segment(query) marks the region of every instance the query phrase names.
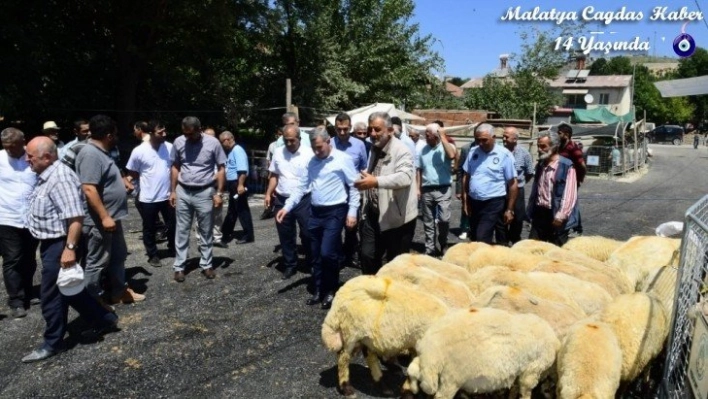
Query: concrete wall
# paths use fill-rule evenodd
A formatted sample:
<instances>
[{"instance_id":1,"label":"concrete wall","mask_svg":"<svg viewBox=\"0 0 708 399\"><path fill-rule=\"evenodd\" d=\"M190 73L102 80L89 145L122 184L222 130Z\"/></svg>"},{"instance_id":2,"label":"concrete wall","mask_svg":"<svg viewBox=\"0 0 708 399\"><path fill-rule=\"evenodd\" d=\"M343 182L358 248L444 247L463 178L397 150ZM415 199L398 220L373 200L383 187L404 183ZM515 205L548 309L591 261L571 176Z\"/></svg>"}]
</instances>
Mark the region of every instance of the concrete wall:
<instances>
[{"instance_id":1,"label":"concrete wall","mask_svg":"<svg viewBox=\"0 0 708 399\"><path fill-rule=\"evenodd\" d=\"M447 110L425 109L423 110L413 110L412 113L427 119L424 121L416 121L415 124L424 124L431 123L436 120L441 120L445 126L463 125L465 124L483 122L487 120L488 112L483 110Z\"/></svg>"}]
</instances>

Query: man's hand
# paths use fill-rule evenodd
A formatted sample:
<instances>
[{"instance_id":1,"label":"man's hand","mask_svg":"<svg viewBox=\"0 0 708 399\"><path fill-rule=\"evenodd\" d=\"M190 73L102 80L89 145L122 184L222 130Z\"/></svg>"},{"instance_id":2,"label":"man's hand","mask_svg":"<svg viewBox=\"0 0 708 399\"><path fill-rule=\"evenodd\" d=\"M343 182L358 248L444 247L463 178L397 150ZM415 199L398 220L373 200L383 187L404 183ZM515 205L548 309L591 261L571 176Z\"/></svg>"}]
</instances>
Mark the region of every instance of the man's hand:
<instances>
[{"instance_id":1,"label":"man's hand","mask_svg":"<svg viewBox=\"0 0 708 399\"><path fill-rule=\"evenodd\" d=\"M222 195L217 193L213 195L213 204L214 208L218 208L222 206L223 202Z\"/></svg>"},{"instance_id":2,"label":"man's hand","mask_svg":"<svg viewBox=\"0 0 708 399\"><path fill-rule=\"evenodd\" d=\"M356 217L348 216L346 219L346 228L351 230L352 229L357 226L357 219Z\"/></svg>"},{"instance_id":3,"label":"man's hand","mask_svg":"<svg viewBox=\"0 0 708 399\"><path fill-rule=\"evenodd\" d=\"M237 188L237 192L239 196L244 194L246 191L245 187L243 185L239 184Z\"/></svg>"},{"instance_id":4,"label":"man's hand","mask_svg":"<svg viewBox=\"0 0 708 399\"><path fill-rule=\"evenodd\" d=\"M512 223L514 219L514 215L513 212L507 210L507 211L504 212L504 216L503 217L504 223L508 225Z\"/></svg>"},{"instance_id":5,"label":"man's hand","mask_svg":"<svg viewBox=\"0 0 708 399\"><path fill-rule=\"evenodd\" d=\"M175 208L176 206L176 199L177 201L176 191L175 193L174 191L170 193L169 199L169 203L171 207Z\"/></svg>"},{"instance_id":6,"label":"man's hand","mask_svg":"<svg viewBox=\"0 0 708 399\"><path fill-rule=\"evenodd\" d=\"M354 182L354 187L360 190L367 190L372 188L376 188L378 183L375 176L370 174L365 171L361 171L361 179Z\"/></svg>"},{"instance_id":7,"label":"man's hand","mask_svg":"<svg viewBox=\"0 0 708 399\"><path fill-rule=\"evenodd\" d=\"M454 196L456 196L456 199L461 200L462 198L462 194L460 193L458 193Z\"/></svg>"},{"instance_id":8,"label":"man's hand","mask_svg":"<svg viewBox=\"0 0 708 399\"><path fill-rule=\"evenodd\" d=\"M103 229L107 232L112 232L116 230L116 224L113 218L112 217L107 215L101 221Z\"/></svg>"},{"instance_id":9,"label":"man's hand","mask_svg":"<svg viewBox=\"0 0 708 399\"><path fill-rule=\"evenodd\" d=\"M134 191L134 186L132 182L132 179L128 176L124 177L123 176L123 180L126 191L129 193L133 191Z\"/></svg>"},{"instance_id":10,"label":"man's hand","mask_svg":"<svg viewBox=\"0 0 708 399\"><path fill-rule=\"evenodd\" d=\"M552 223L552 226L555 228L561 228L563 225L564 221L560 219L556 218L555 218Z\"/></svg>"},{"instance_id":11,"label":"man's hand","mask_svg":"<svg viewBox=\"0 0 708 399\"><path fill-rule=\"evenodd\" d=\"M60 260L61 267L63 268L67 268L73 266L76 262L76 255L75 250L71 250L67 248L65 248L62 253Z\"/></svg>"},{"instance_id":12,"label":"man's hand","mask_svg":"<svg viewBox=\"0 0 708 399\"><path fill-rule=\"evenodd\" d=\"M271 205L272 196L266 194L264 200L264 206L267 210L268 209L272 206Z\"/></svg>"},{"instance_id":13,"label":"man's hand","mask_svg":"<svg viewBox=\"0 0 708 399\"><path fill-rule=\"evenodd\" d=\"M278 223L282 223L282 222L287 214L288 212L284 209L280 209L282 210L279 210L275 217L275 218Z\"/></svg>"}]
</instances>

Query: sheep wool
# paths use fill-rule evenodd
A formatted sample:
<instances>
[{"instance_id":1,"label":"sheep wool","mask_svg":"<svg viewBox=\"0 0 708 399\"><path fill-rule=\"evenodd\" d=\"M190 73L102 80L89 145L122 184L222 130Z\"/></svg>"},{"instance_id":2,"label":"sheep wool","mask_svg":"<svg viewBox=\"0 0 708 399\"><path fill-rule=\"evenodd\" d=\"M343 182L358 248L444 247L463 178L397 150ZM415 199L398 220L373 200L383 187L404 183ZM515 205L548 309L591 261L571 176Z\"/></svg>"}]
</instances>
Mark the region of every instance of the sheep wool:
<instances>
[{"instance_id":1,"label":"sheep wool","mask_svg":"<svg viewBox=\"0 0 708 399\"><path fill-rule=\"evenodd\" d=\"M596 260L603 262L607 261L611 254L623 244L624 242L600 236L581 236L569 240L562 248L573 252L580 253Z\"/></svg>"},{"instance_id":2,"label":"sheep wool","mask_svg":"<svg viewBox=\"0 0 708 399\"><path fill-rule=\"evenodd\" d=\"M418 254L403 254L396 257L391 263L401 262L408 263L432 270L443 276L459 282L466 283L470 280L471 274L463 267L437 259L428 255Z\"/></svg>"},{"instance_id":3,"label":"sheep wool","mask_svg":"<svg viewBox=\"0 0 708 399\"><path fill-rule=\"evenodd\" d=\"M550 243L531 239L526 239L518 242L514 244L511 248L518 251L531 254L538 255L545 255L545 253L551 250L559 248L555 245Z\"/></svg>"},{"instance_id":4,"label":"sheep wool","mask_svg":"<svg viewBox=\"0 0 708 399\"><path fill-rule=\"evenodd\" d=\"M635 284L629 280L623 270L607 263L596 260L580 253L573 252L560 248L556 248L555 250L549 251L544 255L548 258L556 261L580 265L600 273L604 274L614 281L620 293L629 293L635 291Z\"/></svg>"},{"instance_id":5,"label":"sheep wool","mask_svg":"<svg viewBox=\"0 0 708 399\"><path fill-rule=\"evenodd\" d=\"M490 246L478 249L469 257L467 265L467 270L472 273L481 268L492 265L505 266L511 269L521 271L530 271L534 269L538 263L548 259L540 255L536 255L520 252L507 247L499 246Z\"/></svg>"},{"instance_id":6,"label":"sheep wool","mask_svg":"<svg viewBox=\"0 0 708 399\"><path fill-rule=\"evenodd\" d=\"M423 292L433 295L440 299L446 304L451 307L458 308L466 308L470 306L474 298L469 289L463 282L453 280L442 275L430 269L418 266L404 258L400 259L396 258L391 262L382 267L376 274L379 277L389 278L393 280L411 284Z\"/></svg>"},{"instance_id":7,"label":"sheep wool","mask_svg":"<svg viewBox=\"0 0 708 399\"><path fill-rule=\"evenodd\" d=\"M562 399L593 398L591 399L614 399L619 386L622 368L622 353L619 342L612 328L605 323L587 320L583 320L572 326L562 343L556 360L557 374L557 398Z\"/></svg>"},{"instance_id":8,"label":"sheep wool","mask_svg":"<svg viewBox=\"0 0 708 399\"><path fill-rule=\"evenodd\" d=\"M498 309L474 307L453 311L430 326L416 346L417 357L409 364L408 373L413 393L419 388L438 399L452 399L459 390L474 394L492 392L503 389L517 390L522 399L530 399L532 391L553 365L560 342L547 322L533 314L514 314Z\"/></svg>"},{"instance_id":9,"label":"sheep wool","mask_svg":"<svg viewBox=\"0 0 708 399\"><path fill-rule=\"evenodd\" d=\"M493 286L482 292L473 306L499 309L518 314L529 313L534 314L545 320L556 333L560 340L565 336L569 328L575 323L585 317L585 313L578 309L563 303L553 301L533 295L526 291L515 287L501 286Z\"/></svg>"},{"instance_id":10,"label":"sheep wool","mask_svg":"<svg viewBox=\"0 0 708 399\"><path fill-rule=\"evenodd\" d=\"M337 354L339 388L348 396L355 395L349 380L349 362L357 350L365 345L369 350L367 360L373 379L378 382L381 378L382 374L376 354L388 359L407 350L413 350L417 342L432 323L448 313L448 308L440 299L419 290L408 284L396 282L391 279L372 276L358 276L348 281L338 290L332 305L323 322L321 335L325 348Z\"/></svg>"},{"instance_id":11,"label":"sheep wool","mask_svg":"<svg viewBox=\"0 0 708 399\"><path fill-rule=\"evenodd\" d=\"M468 243L460 243L449 247L442 259L442 261L460 266L466 268L469 257L476 251L481 248L489 247L489 244L478 242L470 242Z\"/></svg>"},{"instance_id":12,"label":"sheep wool","mask_svg":"<svg viewBox=\"0 0 708 399\"><path fill-rule=\"evenodd\" d=\"M604 289L613 297L626 292L620 291L624 288L616 282L617 280L611 278L607 275L593 270L581 265L552 260L548 260L538 264L534 270L549 273L561 273L572 276L584 281L595 283Z\"/></svg>"},{"instance_id":13,"label":"sheep wool","mask_svg":"<svg viewBox=\"0 0 708 399\"><path fill-rule=\"evenodd\" d=\"M623 270L637 289L642 280L654 270L660 267L668 265L678 266L679 257L678 253L681 241L676 239L654 236L636 236L631 238L616 250L615 250L607 261L608 264Z\"/></svg>"}]
</instances>

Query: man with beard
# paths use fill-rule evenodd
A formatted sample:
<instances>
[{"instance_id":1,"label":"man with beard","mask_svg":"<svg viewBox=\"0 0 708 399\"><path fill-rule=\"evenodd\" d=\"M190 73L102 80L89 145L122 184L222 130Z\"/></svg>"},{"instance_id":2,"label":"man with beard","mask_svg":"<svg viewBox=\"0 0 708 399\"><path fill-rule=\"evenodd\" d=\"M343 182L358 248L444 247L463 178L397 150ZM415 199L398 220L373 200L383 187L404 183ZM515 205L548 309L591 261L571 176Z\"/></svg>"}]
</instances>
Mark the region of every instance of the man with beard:
<instances>
[{"instance_id":1,"label":"man with beard","mask_svg":"<svg viewBox=\"0 0 708 399\"><path fill-rule=\"evenodd\" d=\"M576 226L578 222L577 201L577 183L576 172L571 161L559 155L560 139L558 134L552 131L540 132L537 143L539 155L535 173L536 176L530 196L527 211L527 217L532 222L529 238L552 243L561 246L567 242L569 230Z\"/></svg>"},{"instance_id":2,"label":"man with beard","mask_svg":"<svg viewBox=\"0 0 708 399\"><path fill-rule=\"evenodd\" d=\"M583 184L586 173L586 167L582 148L577 143L573 142L572 137L573 131L571 126L565 123L560 123L557 129L560 140L559 155L568 159L572 162L576 172L577 182L578 188ZM578 208L578 221L576 226L572 229L578 235L582 235L583 231L581 216Z\"/></svg>"}]
</instances>

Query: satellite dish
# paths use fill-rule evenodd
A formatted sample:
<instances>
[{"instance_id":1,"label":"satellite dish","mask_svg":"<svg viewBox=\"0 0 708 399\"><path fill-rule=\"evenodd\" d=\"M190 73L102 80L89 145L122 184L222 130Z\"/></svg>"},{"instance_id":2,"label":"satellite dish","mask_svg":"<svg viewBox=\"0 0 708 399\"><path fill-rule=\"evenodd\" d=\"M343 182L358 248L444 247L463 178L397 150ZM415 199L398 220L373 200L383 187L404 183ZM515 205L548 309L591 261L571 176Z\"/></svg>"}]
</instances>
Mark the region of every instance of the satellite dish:
<instances>
[{"instance_id":1,"label":"satellite dish","mask_svg":"<svg viewBox=\"0 0 708 399\"><path fill-rule=\"evenodd\" d=\"M589 104L593 102L594 101L594 97L589 93L587 93L584 97L584 101Z\"/></svg>"}]
</instances>

